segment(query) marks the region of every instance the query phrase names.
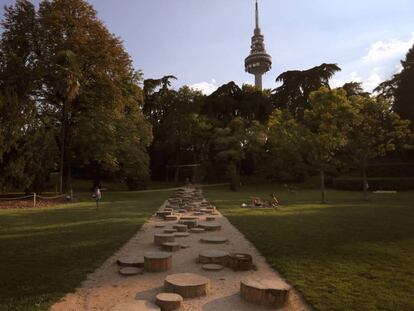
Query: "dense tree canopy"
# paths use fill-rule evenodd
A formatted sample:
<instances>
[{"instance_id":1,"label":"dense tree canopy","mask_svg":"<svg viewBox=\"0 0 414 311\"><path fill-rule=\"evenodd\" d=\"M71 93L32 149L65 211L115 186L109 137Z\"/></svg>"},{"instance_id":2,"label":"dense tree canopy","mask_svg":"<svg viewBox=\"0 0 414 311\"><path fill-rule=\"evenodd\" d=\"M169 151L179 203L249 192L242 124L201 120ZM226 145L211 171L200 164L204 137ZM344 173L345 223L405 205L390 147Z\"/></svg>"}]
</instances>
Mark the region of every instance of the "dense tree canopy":
<instances>
[{"instance_id":1,"label":"dense tree canopy","mask_svg":"<svg viewBox=\"0 0 414 311\"><path fill-rule=\"evenodd\" d=\"M0 63L0 92L4 98L15 103L16 110L25 113L17 118L9 115L15 112L8 108L6 114L8 120L14 120L17 129L30 129L26 121L30 118L30 125L47 132L51 140L47 142L55 152L49 158L48 172L59 166L63 183L63 190L67 190L70 185L70 175L74 166L78 170L89 170L98 184L101 174L118 175L129 180L132 176L148 176L148 158L145 147L151 142L151 130L142 114L143 94L138 85L142 76L134 71L130 57L125 51L120 40L109 32L102 22L98 20L94 10L85 0L64 0L42 1L37 12L32 4L25 0L18 0L14 6L7 7L5 17L2 24L4 30L1 40ZM128 146L133 150L125 157L125 150ZM31 140L30 135L24 133L24 141ZM3 159L8 155L3 150ZM17 174L17 170L13 170L13 174Z\"/></svg>"}]
</instances>

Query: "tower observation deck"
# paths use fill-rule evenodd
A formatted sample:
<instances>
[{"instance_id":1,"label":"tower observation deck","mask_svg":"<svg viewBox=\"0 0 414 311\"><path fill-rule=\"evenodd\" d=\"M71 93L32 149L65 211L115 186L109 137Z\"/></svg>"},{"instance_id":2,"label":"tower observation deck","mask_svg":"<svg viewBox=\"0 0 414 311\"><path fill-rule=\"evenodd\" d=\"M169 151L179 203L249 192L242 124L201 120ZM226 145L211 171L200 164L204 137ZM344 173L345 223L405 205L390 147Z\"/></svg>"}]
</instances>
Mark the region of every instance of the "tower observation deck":
<instances>
[{"instance_id":1,"label":"tower observation deck","mask_svg":"<svg viewBox=\"0 0 414 311\"><path fill-rule=\"evenodd\" d=\"M262 89L262 77L264 73L268 72L271 68L272 63L272 59L271 55L267 54L265 47L264 41L264 37L261 32L259 25L259 15L258 0L256 0L256 25L252 39L251 50L250 54L245 60L245 71L255 76L255 84L257 88Z\"/></svg>"}]
</instances>

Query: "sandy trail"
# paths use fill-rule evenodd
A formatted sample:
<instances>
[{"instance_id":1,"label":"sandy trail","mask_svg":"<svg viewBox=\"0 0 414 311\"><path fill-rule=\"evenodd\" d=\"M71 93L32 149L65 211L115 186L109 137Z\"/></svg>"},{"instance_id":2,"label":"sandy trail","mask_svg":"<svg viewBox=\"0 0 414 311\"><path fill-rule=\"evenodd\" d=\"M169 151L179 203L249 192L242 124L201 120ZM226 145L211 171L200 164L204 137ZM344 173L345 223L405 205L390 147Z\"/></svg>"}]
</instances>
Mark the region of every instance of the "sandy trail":
<instances>
[{"instance_id":1,"label":"sandy trail","mask_svg":"<svg viewBox=\"0 0 414 311\"><path fill-rule=\"evenodd\" d=\"M111 257L98 269L89 275L75 293L68 294L59 302L52 307L50 311L69 311L110 310L118 303L129 302L139 299L154 301L156 294L162 292L164 280L167 275L186 272L202 275L211 280L211 293L205 297L193 299L185 299L181 311L248 311L273 310L269 308L254 305L244 302L239 296L240 280L248 276L253 276L266 279L282 279L266 262L253 245L224 217L219 213L216 217L218 222L222 225L222 231L200 233L191 233L189 237L181 238L175 238L177 242L191 246L173 253L173 269L167 272L150 273L129 277L119 275L116 260L122 255L143 255L148 251L155 251L159 248L153 244L153 237L155 233L163 232L163 228L155 228L156 224L165 223L167 229L177 222L167 222L154 217L147 221L134 237L127 242L122 248ZM204 271L197 262L199 252L207 248L251 254L258 270L235 272L227 268L220 271L212 272ZM285 308L278 310L285 311L290 310L294 311L311 310L293 289L289 303ZM209 235L218 235L227 237L229 241L225 244L210 244L200 243L200 238ZM200 216L200 221L204 220L206 216Z\"/></svg>"}]
</instances>

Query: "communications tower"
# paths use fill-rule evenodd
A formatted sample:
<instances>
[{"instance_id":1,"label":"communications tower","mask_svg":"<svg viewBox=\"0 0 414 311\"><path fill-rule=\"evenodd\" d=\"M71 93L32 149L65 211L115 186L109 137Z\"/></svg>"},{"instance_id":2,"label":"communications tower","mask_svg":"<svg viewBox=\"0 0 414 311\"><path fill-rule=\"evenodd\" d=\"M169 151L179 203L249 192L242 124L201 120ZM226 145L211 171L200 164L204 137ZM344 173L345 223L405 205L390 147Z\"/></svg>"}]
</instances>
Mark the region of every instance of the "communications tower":
<instances>
[{"instance_id":1,"label":"communications tower","mask_svg":"<svg viewBox=\"0 0 414 311\"><path fill-rule=\"evenodd\" d=\"M255 76L255 86L261 90L262 90L262 76L271 69L272 61L272 57L266 51L264 41L264 37L261 32L259 25L259 13L258 0L256 0L256 25L252 39L251 50L250 54L245 60L245 71Z\"/></svg>"}]
</instances>

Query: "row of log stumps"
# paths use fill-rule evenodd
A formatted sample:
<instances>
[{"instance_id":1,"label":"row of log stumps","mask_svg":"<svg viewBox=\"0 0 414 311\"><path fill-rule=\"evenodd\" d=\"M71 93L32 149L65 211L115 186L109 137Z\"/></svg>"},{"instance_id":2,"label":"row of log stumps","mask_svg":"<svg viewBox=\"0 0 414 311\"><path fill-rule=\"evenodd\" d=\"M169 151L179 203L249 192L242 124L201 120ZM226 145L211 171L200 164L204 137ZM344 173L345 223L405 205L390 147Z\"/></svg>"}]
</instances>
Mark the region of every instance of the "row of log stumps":
<instances>
[{"instance_id":1,"label":"row of log stumps","mask_svg":"<svg viewBox=\"0 0 414 311\"><path fill-rule=\"evenodd\" d=\"M204 199L199 189L178 189L167 202L164 208L160 209L155 216L160 218L165 222L157 222L154 228L159 228L162 232L154 234L154 245L159 247L161 251L148 252L139 257L125 257L118 259L121 275L136 275L145 272L158 272L167 271L172 268L173 253L190 246L179 242L175 240L187 237L191 234L202 234L199 242L207 244L223 244L228 243L228 239L223 236L207 234L223 229L221 223L217 221L215 215L219 215L214 206ZM180 309L184 300L208 295L211 290L211 283L208 278L190 273L180 273L167 276L164 281L164 292L160 293L154 298L155 304L143 301L134 302L134 308L125 305L120 309L112 309L117 311L142 310L160 310L164 311ZM240 281L240 295L242 299L250 303L278 308L284 306L289 299L290 287L286 284L279 281L256 279L250 277ZM211 249L207 247L200 252L197 260L201 265L203 270L213 272L228 268L234 271L247 271L255 268L251 254L233 253L222 250ZM166 227L168 221L175 221L177 222ZM204 221L200 219L205 215Z\"/></svg>"}]
</instances>

